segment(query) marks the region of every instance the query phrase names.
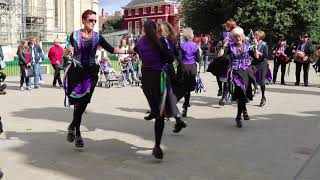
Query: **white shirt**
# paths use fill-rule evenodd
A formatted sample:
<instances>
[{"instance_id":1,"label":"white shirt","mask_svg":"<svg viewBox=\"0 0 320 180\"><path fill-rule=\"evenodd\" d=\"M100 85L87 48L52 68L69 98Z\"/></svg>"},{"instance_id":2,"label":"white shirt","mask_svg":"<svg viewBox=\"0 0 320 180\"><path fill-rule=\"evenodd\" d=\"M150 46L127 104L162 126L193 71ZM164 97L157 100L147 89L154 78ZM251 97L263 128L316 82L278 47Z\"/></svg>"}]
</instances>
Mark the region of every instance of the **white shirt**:
<instances>
[{"instance_id":1,"label":"white shirt","mask_svg":"<svg viewBox=\"0 0 320 180\"><path fill-rule=\"evenodd\" d=\"M35 62L34 56L35 58L34 49L34 45L31 45L31 52L32 62Z\"/></svg>"}]
</instances>

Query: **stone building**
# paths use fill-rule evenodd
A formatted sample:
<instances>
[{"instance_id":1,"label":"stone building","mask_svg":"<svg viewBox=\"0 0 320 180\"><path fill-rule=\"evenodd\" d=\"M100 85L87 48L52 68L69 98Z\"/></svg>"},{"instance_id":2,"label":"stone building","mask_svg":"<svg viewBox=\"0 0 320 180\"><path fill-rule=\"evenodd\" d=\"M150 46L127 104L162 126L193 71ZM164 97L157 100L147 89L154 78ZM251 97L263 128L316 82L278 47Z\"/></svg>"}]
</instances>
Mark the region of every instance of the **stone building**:
<instances>
[{"instance_id":1,"label":"stone building","mask_svg":"<svg viewBox=\"0 0 320 180\"><path fill-rule=\"evenodd\" d=\"M41 42L52 42L54 38L65 39L67 34L82 27L81 15L84 10L91 9L98 13L99 9L99 0L0 0L0 44L9 45L13 45L30 36L36 36ZM98 24L95 29L98 30Z\"/></svg>"}]
</instances>

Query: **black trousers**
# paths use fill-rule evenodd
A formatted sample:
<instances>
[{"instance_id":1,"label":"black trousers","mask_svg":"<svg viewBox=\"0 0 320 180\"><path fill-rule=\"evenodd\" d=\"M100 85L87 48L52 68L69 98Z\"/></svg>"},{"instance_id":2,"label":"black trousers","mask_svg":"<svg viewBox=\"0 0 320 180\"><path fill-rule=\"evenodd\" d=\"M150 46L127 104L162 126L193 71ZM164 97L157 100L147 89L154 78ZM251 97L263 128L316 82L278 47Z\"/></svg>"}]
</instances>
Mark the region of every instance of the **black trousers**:
<instances>
[{"instance_id":1,"label":"black trousers","mask_svg":"<svg viewBox=\"0 0 320 180\"><path fill-rule=\"evenodd\" d=\"M53 85L57 85L56 84L58 80L59 85L62 85L61 77L60 70L61 70L59 66L55 64L52 64L52 66L55 72L54 73Z\"/></svg>"},{"instance_id":2,"label":"black trousers","mask_svg":"<svg viewBox=\"0 0 320 180\"><path fill-rule=\"evenodd\" d=\"M86 109L88 104L87 102L81 102L79 103L74 105L73 121L71 122L70 127L71 128L75 128L76 130L76 134L79 135L80 135L80 129L82 118L82 116Z\"/></svg>"},{"instance_id":3,"label":"black trousers","mask_svg":"<svg viewBox=\"0 0 320 180\"><path fill-rule=\"evenodd\" d=\"M27 67L28 66L22 65L20 65L20 87L23 87L23 84L26 83L26 86L30 86L30 79L29 77L25 77L25 72L24 72Z\"/></svg>"},{"instance_id":4,"label":"black trousers","mask_svg":"<svg viewBox=\"0 0 320 180\"><path fill-rule=\"evenodd\" d=\"M274 62L273 77L273 82L275 83L277 78L277 74L280 66L281 66L281 83L284 83L285 81L284 77L285 78L286 67L287 63L279 60L277 59L275 59Z\"/></svg>"},{"instance_id":5,"label":"black trousers","mask_svg":"<svg viewBox=\"0 0 320 180\"><path fill-rule=\"evenodd\" d=\"M303 68L303 72L304 82L306 84L308 84L308 78L310 66L310 63L304 63L296 62L296 83L300 83L300 77L302 68Z\"/></svg>"}]
</instances>

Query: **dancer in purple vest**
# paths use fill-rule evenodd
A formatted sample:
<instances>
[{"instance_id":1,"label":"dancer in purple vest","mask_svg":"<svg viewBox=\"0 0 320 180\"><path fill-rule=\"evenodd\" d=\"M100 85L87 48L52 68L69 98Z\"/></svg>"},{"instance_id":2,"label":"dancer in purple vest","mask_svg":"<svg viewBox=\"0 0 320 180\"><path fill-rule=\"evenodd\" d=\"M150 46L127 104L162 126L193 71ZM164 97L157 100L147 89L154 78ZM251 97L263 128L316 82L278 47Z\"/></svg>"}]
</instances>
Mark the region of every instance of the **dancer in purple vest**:
<instances>
[{"instance_id":1,"label":"dancer in purple vest","mask_svg":"<svg viewBox=\"0 0 320 180\"><path fill-rule=\"evenodd\" d=\"M256 72L256 78L259 85L260 85L262 96L260 104L260 107L264 107L262 106L266 105L265 88L266 79L269 68L268 67L268 46L266 42L264 41L263 41L265 37L265 33L262 31L256 31L254 34L255 38L254 39L254 43L255 47L254 48L252 57L253 57L252 65L253 65Z\"/></svg>"},{"instance_id":2,"label":"dancer in purple vest","mask_svg":"<svg viewBox=\"0 0 320 180\"><path fill-rule=\"evenodd\" d=\"M173 113L172 111L173 109L171 105L176 105L171 103L169 98L171 89L170 84L167 77L165 69L165 64L173 62L174 58L167 47L168 47L168 44L163 37L158 34L158 29L157 24L153 21L146 21L144 24L144 31L145 35L140 39L138 41L134 49L134 51L138 53L140 58L142 62L142 88L145 95L148 101L151 111L149 115L145 119L147 120L156 119L154 128L155 132L155 145L153 149L153 154L155 158L159 159L163 159L163 152L160 146L163 132L164 128L164 117L169 115Z\"/></svg>"},{"instance_id":3,"label":"dancer in purple vest","mask_svg":"<svg viewBox=\"0 0 320 180\"><path fill-rule=\"evenodd\" d=\"M183 89L182 93L176 94L178 100L184 97L183 109L182 113L182 117L186 117L187 115L188 108L190 107L190 102L191 92L195 90L196 81L197 69L197 62L199 63L201 60L200 54L198 46L193 40L194 36L193 31L191 28L185 28L183 31L183 35L184 41L180 42L179 58L178 58L180 62L178 68L178 75L180 78Z\"/></svg>"},{"instance_id":4,"label":"dancer in purple vest","mask_svg":"<svg viewBox=\"0 0 320 180\"><path fill-rule=\"evenodd\" d=\"M168 102L170 109L171 114L170 115L174 117L176 121L173 132L175 133L179 133L183 128L187 127L187 124L182 120L181 119L181 115L178 108L177 107L177 98L175 94L175 90L177 90L179 85L178 81L176 77L176 72L174 67L173 62L167 62L165 63L164 69L168 77L169 85L170 83L170 87L167 97L168 95ZM158 31L160 35L160 39L163 43L164 40L167 46L164 48L167 48L170 55L172 57L178 58L179 53L178 52L176 45L177 39L177 35L174 29L170 23L164 21L164 22L160 23L159 26Z\"/></svg>"},{"instance_id":5,"label":"dancer in purple vest","mask_svg":"<svg viewBox=\"0 0 320 180\"><path fill-rule=\"evenodd\" d=\"M233 41L229 42L228 38L225 39L223 43L223 48L219 52L217 56L230 55L231 63L231 72L230 76L232 81L235 86L235 89L233 93L233 100L238 101L238 110L237 115L235 120L238 128L242 128L242 113L244 120L250 120L247 110L246 105L247 101L253 99L252 90L252 84L255 80L255 77L253 76L252 69L250 66L251 61L250 58L249 42L245 38L244 32L242 28L236 27L231 31L232 39Z\"/></svg>"},{"instance_id":6,"label":"dancer in purple vest","mask_svg":"<svg viewBox=\"0 0 320 180\"><path fill-rule=\"evenodd\" d=\"M68 128L67 141L70 142L75 142L75 147L83 147L84 143L81 135L80 128L82 116L87 106L90 101L98 79L99 66L96 61L95 57L98 46L100 46L106 50L111 53L121 54L125 54L128 52L117 48L114 48L106 42L106 41L99 33L94 31L94 27L97 21L96 18L96 12L90 10L86 10L82 15L82 23L84 24L84 28L78 31L73 32L70 37L70 43L74 50L74 58L66 69L66 73L64 81L64 86L67 99L65 101L66 104L74 105L73 121L71 123ZM70 51L70 49L66 49L66 51Z\"/></svg>"}]
</instances>

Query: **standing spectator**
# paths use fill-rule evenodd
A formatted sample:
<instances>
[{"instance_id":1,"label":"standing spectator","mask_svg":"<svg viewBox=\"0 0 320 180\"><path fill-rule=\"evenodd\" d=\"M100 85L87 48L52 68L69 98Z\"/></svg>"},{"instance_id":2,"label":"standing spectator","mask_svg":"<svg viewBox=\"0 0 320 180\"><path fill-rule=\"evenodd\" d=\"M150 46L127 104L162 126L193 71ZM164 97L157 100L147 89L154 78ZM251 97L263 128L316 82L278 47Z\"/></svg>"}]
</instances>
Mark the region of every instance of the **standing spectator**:
<instances>
[{"instance_id":1,"label":"standing spectator","mask_svg":"<svg viewBox=\"0 0 320 180\"><path fill-rule=\"evenodd\" d=\"M296 66L296 80L295 85L298 86L300 85L300 76L302 67L303 67L304 77L304 85L307 86L308 86L308 77L310 66L311 60L310 62L310 57L313 53L313 46L310 40L309 39L309 34L307 33L302 33L300 36L300 41L297 47L296 52L302 52L304 53L304 57L300 60L296 58L295 60Z\"/></svg>"},{"instance_id":2,"label":"standing spectator","mask_svg":"<svg viewBox=\"0 0 320 180\"><path fill-rule=\"evenodd\" d=\"M203 54L202 59L203 57L204 70L203 72L205 73L207 69L207 67L209 56L210 49L211 45L209 41L208 42L208 38L206 35L203 39L203 43L201 45L201 49Z\"/></svg>"},{"instance_id":3,"label":"standing spectator","mask_svg":"<svg viewBox=\"0 0 320 180\"><path fill-rule=\"evenodd\" d=\"M1 82L3 82L5 80L6 76L2 71L3 68L1 64L4 63L4 56L3 54L1 44L0 47L0 63L1 61L0 68L0 95L3 95L7 93L3 90L5 90L7 86L6 84L2 84Z\"/></svg>"},{"instance_id":4,"label":"standing spectator","mask_svg":"<svg viewBox=\"0 0 320 180\"><path fill-rule=\"evenodd\" d=\"M3 60L4 60L4 55L2 50L2 46L0 44L0 61Z\"/></svg>"},{"instance_id":5,"label":"standing spectator","mask_svg":"<svg viewBox=\"0 0 320 180\"><path fill-rule=\"evenodd\" d=\"M58 44L58 40L56 39L55 38L53 46L51 47L49 51L48 56L51 62L51 64L55 71L54 73L53 86L53 87L57 87L56 86L57 80L58 82L60 87L63 87L61 79L60 71L62 68L62 64L63 48Z\"/></svg>"},{"instance_id":6,"label":"standing spectator","mask_svg":"<svg viewBox=\"0 0 320 180\"><path fill-rule=\"evenodd\" d=\"M41 59L45 59L44 58L43 52L41 48L37 43L37 39L33 36L29 38L30 47L31 53L31 58L32 66L35 72L34 83L34 88L39 88L40 72L40 67Z\"/></svg>"},{"instance_id":7,"label":"standing spectator","mask_svg":"<svg viewBox=\"0 0 320 180\"><path fill-rule=\"evenodd\" d=\"M25 69L26 71L27 67L30 67L31 65L31 53L29 48L28 47L28 42L23 40L18 48L17 53L19 61L20 71L20 77L21 75L20 82L20 90L23 91L24 91L24 88L23 85L25 81L28 90L31 90L30 82L28 77L26 75Z\"/></svg>"}]
</instances>

